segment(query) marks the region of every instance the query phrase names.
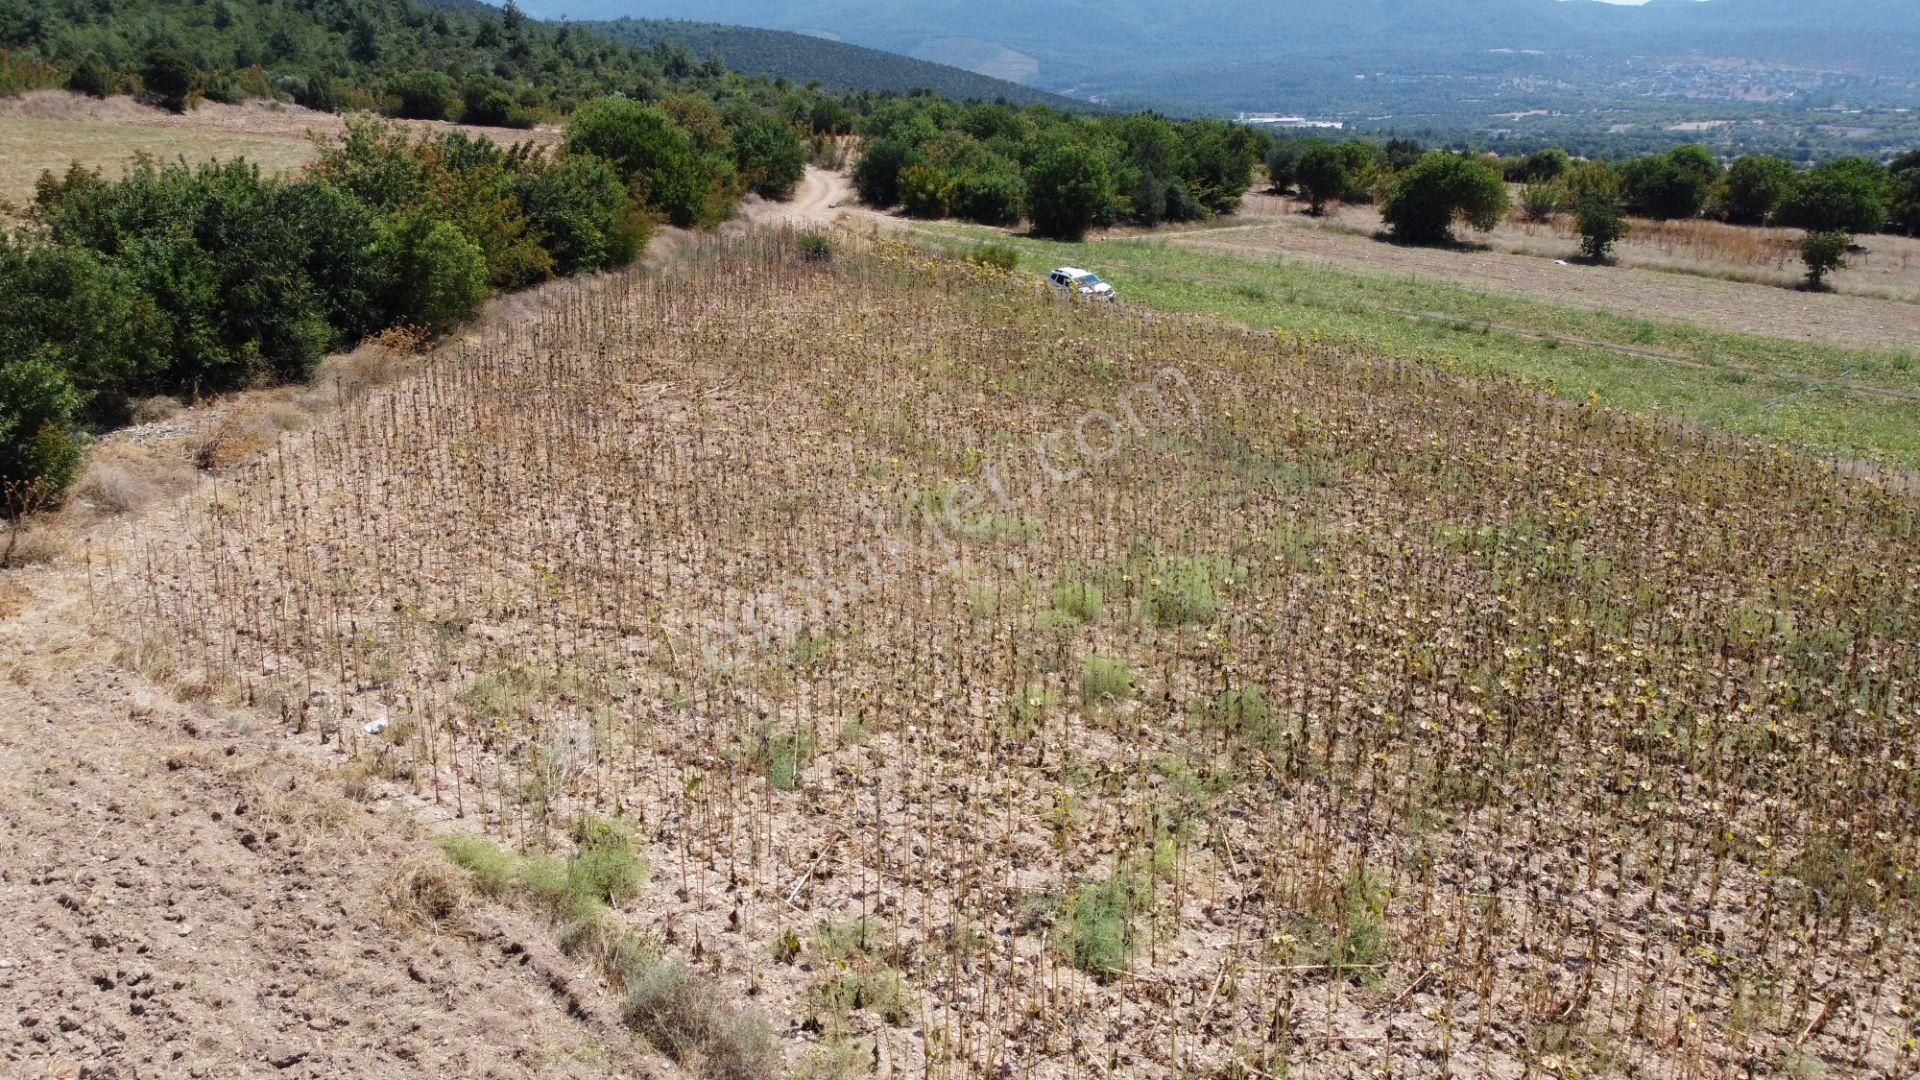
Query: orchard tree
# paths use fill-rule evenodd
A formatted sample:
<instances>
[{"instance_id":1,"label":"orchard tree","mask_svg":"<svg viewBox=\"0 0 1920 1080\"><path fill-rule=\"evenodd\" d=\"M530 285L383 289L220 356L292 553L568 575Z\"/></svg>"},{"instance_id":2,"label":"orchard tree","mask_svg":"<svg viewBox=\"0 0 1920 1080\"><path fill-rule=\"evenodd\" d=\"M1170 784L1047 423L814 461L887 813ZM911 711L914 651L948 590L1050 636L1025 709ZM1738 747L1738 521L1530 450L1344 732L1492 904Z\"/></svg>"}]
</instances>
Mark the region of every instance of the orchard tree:
<instances>
[{"instance_id":1,"label":"orchard tree","mask_svg":"<svg viewBox=\"0 0 1920 1080\"><path fill-rule=\"evenodd\" d=\"M1382 207L1382 216L1397 240L1415 244L1441 244L1454 242L1453 225L1461 220L1482 232L1495 228L1511 206L1503 178L1497 171L1476 159L1443 152L1428 153L1401 175Z\"/></svg>"},{"instance_id":2,"label":"orchard tree","mask_svg":"<svg viewBox=\"0 0 1920 1080\"><path fill-rule=\"evenodd\" d=\"M1716 188L1712 201L1716 212L1731 224L1758 225L1766 221L1794 179L1795 170L1791 163L1781 158L1768 155L1747 155L1733 162Z\"/></svg>"},{"instance_id":3,"label":"orchard tree","mask_svg":"<svg viewBox=\"0 0 1920 1080\"><path fill-rule=\"evenodd\" d=\"M1324 214L1328 202L1343 197L1353 182L1346 155L1337 147L1326 143L1315 143L1302 151L1294 167L1294 182L1300 194L1309 204L1309 212L1316 216Z\"/></svg>"},{"instance_id":4,"label":"orchard tree","mask_svg":"<svg viewBox=\"0 0 1920 1080\"><path fill-rule=\"evenodd\" d=\"M1663 154L1635 160L1622 169L1629 211L1659 220L1690 218L1700 213L1721 171L1711 153L1696 145L1685 145Z\"/></svg>"},{"instance_id":5,"label":"orchard tree","mask_svg":"<svg viewBox=\"0 0 1920 1080\"><path fill-rule=\"evenodd\" d=\"M1821 292L1827 288L1826 277L1833 271L1846 268L1846 255L1852 239L1844 232L1836 230L1810 231L1801 243L1801 253L1806 272L1808 289Z\"/></svg>"},{"instance_id":6,"label":"orchard tree","mask_svg":"<svg viewBox=\"0 0 1920 1080\"><path fill-rule=\"evenodd\" d=\"M1590 195L1581 201L1577 210L1576 227L1581 239L1582 254L1596 263L1610 260L1612 246L1628 234L1630 226L1617 203L1607 198Z\"/></svg>"},{"instance_id":7,"label":"orchard tree","mask_svg":"<svg viewBox=\"0 0 1920 1080\"><path fill-rule=\"evenodd\" d=\"M1818 232L1874 233L1885 225L1886 213L1879 185L1880 171L1878 166L1858 159L1844 159L1819 166L1799 175L1788 185L1772 215L1775 224Z\"/></svg>"}]
</instances>

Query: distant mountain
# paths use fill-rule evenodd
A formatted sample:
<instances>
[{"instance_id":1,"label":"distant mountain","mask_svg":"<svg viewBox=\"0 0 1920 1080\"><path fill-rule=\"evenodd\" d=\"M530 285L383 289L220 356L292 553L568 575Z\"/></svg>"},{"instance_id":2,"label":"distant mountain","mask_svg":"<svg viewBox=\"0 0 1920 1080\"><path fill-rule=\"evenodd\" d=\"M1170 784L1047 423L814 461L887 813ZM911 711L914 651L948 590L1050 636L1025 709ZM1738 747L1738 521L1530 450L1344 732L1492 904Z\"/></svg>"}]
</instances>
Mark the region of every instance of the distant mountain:
<instances>
[{"instance_id":1,"label":"distant mountain","mask_svg":"<svg viewBox=\"0 0 1920 1080\"><path fill-rule=\"evenodd\" d=\"M626 15L686 17L820 34L1080 96L1188 101L1216 108L1262 108L1290 72L1362 83L1372 73L1480 76L1548 80L1629 94L1649 92L1647 60L1704 65L1711 71L1754 65L1920 84L1920 3L1915 0L1655 0L1641 7L1568 0L1151 0L784 0L528 0L527 9L541 16L604 19ZM1371 101L1371 87L1356 98Z\"/></svg>"},{"instance_id":2,"label":"distant mountain","mask_svg":"<svg viewBox=\"0 0 1920 1080\"><path fill-rule=\"evenodd\" d=\"M800 85L814 80L831 88L902 93L929 90L955 100L1005 101L1017 105L1042 104L1065 110L1084 110L1087 103L962 68L801 33L701 22L623 18L619 20L576 24L622 42L644 46L682 44L693 58L718 57L728 69L748 74L785 78Z\"/></svg>"}]
</instances>

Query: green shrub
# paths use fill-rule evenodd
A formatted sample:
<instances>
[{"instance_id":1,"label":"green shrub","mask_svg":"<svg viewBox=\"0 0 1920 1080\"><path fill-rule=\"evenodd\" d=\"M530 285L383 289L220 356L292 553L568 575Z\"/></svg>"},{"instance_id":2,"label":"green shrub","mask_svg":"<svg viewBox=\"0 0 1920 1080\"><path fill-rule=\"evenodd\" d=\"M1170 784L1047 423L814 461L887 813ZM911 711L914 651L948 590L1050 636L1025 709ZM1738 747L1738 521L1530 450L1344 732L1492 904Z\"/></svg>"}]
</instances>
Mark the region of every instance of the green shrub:
<instances>
[{"instance_id":1,"label":"green shrub","mask_svg":"<svg viewBox=\"0 0 1920 1080\"><path fill-rule=\"evenodd\" d=\"M920 163L908 166L900 172L898 182L900 202L908 214L917 217L935 219L947 217L955 187L942 170L930 164Z\"/></svg>"},{"instance_id":2,"label":"green shrub","mask_svg":"<svg viewBox=\"0 0 1920 1080\"><path fill-rule=\"evenodd\" d=\"M955 182L950 200L952 213L962 219L989 226L1012 226L1020 220L1024 212L1025 185L1019 176L998 172L968 172Z\"/></svg>"},{"instance_id":3,"label":"green shrub","mask_svg":"<svg viewBox=\"0 0 1920 1080\"><path fill-rule=\"evenodd\" d=\"M1881 190L1885 170L1876 164L1857 159L1844 159L1824 164L1799 175L1786 186L1771 216L1773 223L1820 233L1846 232L1875 234L1885 225L1886 211Z\"/></svg>"},{"instance_id":4,"label":"green shrub","mask_svg":"<svg viewBox=\"0 0 1920 1080\"><path fill-rule=\"evenodd\" d=\"M1077 241L1107 212L1112 196L1110 173L1105 159L1090 147L1065 141L1043 151L1027 173L1028 208L1035 232L1042 236L1060 240Z\"/></svg>"},{"instance_id":5,"label":"green shrub","mask_svg":"<svg viewBox=\"0 0 1920 1080\"><path fill-rule=\"evenodd\" d=\"M1511 206L1505 184L1499 174L1475 158L1437 151L1426 155L1400 177L1382 207L1382 218L1397 239L1410 244L1439 244L1453 242L1453 223L1460 220L1483 232L1496 226Z\"/></svg>"},{"instance_id":6,"label":"green shrub","mask_svg":"<svg viewBox=\"0 0 1920 1080\"><path fill-rule=\"evenodd\" d=\"M1019 252L1010 246L1002 244L987 243L976 247L967 254L967 260L976 265L1009 273L1016 271L1019 263Z\"/></svg>"},{"instance_id":7,"label":"green shrub","mask_svg":"<svg viewBox=\"0 0 1920 1080\"><path fill-rule=\"evenodd\" d=\"M1581 248L1584 256L1596 262L1610 259L1613 246L1628 234L1630 225L1616 204L1610 200L1596 196L1589 196L1580 203L1577 213L1576 228L1581 238Z\"/></svg>"},{"instance_id":8,"label":"green shrub","mask_svg":"<svg viewBox=\"0 0 1920 1080\"><path fill-rule=\"evenodd\" d=\"M1130 664L1123 659L1095 655L1087 657L1083 664L1080 687L1083 704L1091 707L1130 699L1134 693L1134 676Z\"/></svg>"},{"instance_id":9,"label":"green shrub","mask_svg":"<svg viewBox=\"0 0 1920 1080\"><path fill-rule=\"evenodd\" d=\"M778 1074L779 1054L770 1029L758 1016L728 1008L711 985L701 981L671 960L657 959L637 965L626 972L625 1022L652 1045L678 1062L700 1062L703 1076L718 1080L763 1080Z\"/></svg>"},{"instance_id":10,"label":"green shrub","mask_svg":"<svg viewBox=\"0 0 1920 1080\"><path fill-rule=\"evenodd\" d=\"M450 861L473 875L475 885L486 896L497 898L505 895L519 883L519 861L517 857L482 837L462 835L449 837L441 841L440 847Z\"/></svg>"},{"instance_id":11,"label":"green shrub","mask_svg":"<svg viewBox=\"0 0 1920 1080\"><path fill-rule=\"evenodd\" d=\"M700 156L689 133L661 108L624 98L601 98L581 107L567 126L564 145L570 153L591 153L613 164L645 203L661 212L677 227L707 226L717 223L731 207L717 185L720 177L714 163Z\"/></svg>"},{"instance_id":12,"label":"green shrub","mask_svg":"<svg viewBox=\"0 0 1920 1080\"><path fill-rule=\"evenodd\" d=\"M1166 560L1135 561L1131 571L1143 579L1138 595L1141 612L1148 620L1163 628L1210 622L1217 616L1223 591L1245 576L1246 570L1229 559L1209 555Z\"/></svg>"},{"instance_id":13,"label":"green shrub","mask_svg":"<svg viewBox=\"0 0 1920 1080\"><path fill-rule=\"evenodd\" d=\"M788 199L805 175L806 152L798 136L790 125L771 113L757 113L733 127L730 137L735 156L736 171L746 189L765 198L779 200Z\"/></svg>"},{"instance_id":14,"label":"green shrub","mask_svg":"<svg viewBox=\"0 0 1920 1080\"><path fill-rule=\"evenodd\" d=\"M770 731L762 736L758 756L770 783L777 790L791 790L799 786L801 774L818 747L811 731L801 726L790 729Z\"/></svg>"},{"instance_id":15,"label":"green shrub","mask_svg":"<svg viewBox=\"0 0 1920 1080\"><path fill-rule=\"evenodd\" d=\"M796 241L797 249L804 260L814 262L826 262L831 260L834 252L833 244L830 237L818 232L810 232L800 235Z\"/></svg>"},{"instance_id":16,"label":"green shrub","mask_svg":"<svg viewBox=\"0 0 1920 1080\"><path fill-rule=\"evenodd\" d=\"M1847 268L1846 255L1852 240L1846 233L1838 231L1815 231L1807 234L1803 239L1800 246L1802 261L1806 268L1807 284L1810 289L1819 290L1826 288L1826 278L1831 272Z\"/></svg>"},{"instance_id":17,"label":"green shrub","mask_svg":"<svg viewBox=\"0 0 1920 1080\"><path fill-rule=\"evenodd\" d=\"M1053 588L1051 597L1053 609L1080 623L1088 623L1098 618L1104 608L1104 593L1098 586L1091 583L1078 581L1066 581L1058 584Z\"/></svg>"},{"instance_id":18,"label":"green shrub","mask_svg":"<svg viewBox=\"0 0 1920 1080\"><path fill-rule=\"evenodd\" d=\"M369 253L385 283L385 310L393 320L439 334L473 314L487 297L486 266L483 251L457 228L417 210L407 210L383 221Z\"/></svg>"},{"instance_id":19,"label":"green shrub","mask_svg":"<svg viewBox=\"0 0 1920 1080\"><path fill-rule=\"evenodd\" d=\"M461 96L453 80L444 73L430 70L417 70L396 75L388 79L385 86L386 93L395 99L394 115L404 119L425 120L450 120L462 106Z\"/></svg>"},{"instance_id":20,"label":"green shrub","mask_svg":"<svg viewBox=\"0 0 1920 1080\"><path fill-rule=\"evenodd\" d=\"M1059 946L1069 962L1104 982L1125 971L1133 953L1134 939L1130 918L1134 887L1126 875L1117 873L1103 880L1084 882L1075 888L1062 907L1060 921L1056 929Z\"/></svg>"},{"instance_id":21,"label":"green shrub","mask_svg":"<svg viewBox=\"0 0 1920 1080\"><path fill-rule=\"evenodd\" d=\"M1566 193L1562 185L1553 181L1543 181L1526 185L1522 192L1520 203L1521 211L1528 220L1535 222L1547 222L1565 209Z\"/></svg>"},{"instance_id":22,"label":"green shrub","mask_svg":"<svg viewBox=\"0 0 1920 1080\"><path fill-rule=\"evenodd\" d=\"M77 474L82 454L69 429L83 400L59 365L32 356L0 360L0 516L14 516L24 511L49 507L58 502Z\"/></svg>"}]
</instances>

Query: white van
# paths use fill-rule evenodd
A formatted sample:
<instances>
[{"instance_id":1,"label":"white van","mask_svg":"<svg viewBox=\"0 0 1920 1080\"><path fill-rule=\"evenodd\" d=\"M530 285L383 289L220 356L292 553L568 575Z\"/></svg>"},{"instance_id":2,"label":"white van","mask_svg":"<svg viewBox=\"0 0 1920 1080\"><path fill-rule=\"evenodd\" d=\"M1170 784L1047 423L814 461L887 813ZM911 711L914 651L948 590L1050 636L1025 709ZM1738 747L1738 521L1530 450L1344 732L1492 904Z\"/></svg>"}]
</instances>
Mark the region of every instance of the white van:
<instances>
[{"instance_id":1,"label":"white van","mask_svg":"<svg viewBox=\"0 0 1920 1080\"><path fill-rule=\"evenodd\" d=\"M1114 288L1089 271L1073 267L1064 267L1051 272L1048 277L1050 285L1058 292L1091 300L1110 302L1117 299Z\"/></svg>"}]
</instances>

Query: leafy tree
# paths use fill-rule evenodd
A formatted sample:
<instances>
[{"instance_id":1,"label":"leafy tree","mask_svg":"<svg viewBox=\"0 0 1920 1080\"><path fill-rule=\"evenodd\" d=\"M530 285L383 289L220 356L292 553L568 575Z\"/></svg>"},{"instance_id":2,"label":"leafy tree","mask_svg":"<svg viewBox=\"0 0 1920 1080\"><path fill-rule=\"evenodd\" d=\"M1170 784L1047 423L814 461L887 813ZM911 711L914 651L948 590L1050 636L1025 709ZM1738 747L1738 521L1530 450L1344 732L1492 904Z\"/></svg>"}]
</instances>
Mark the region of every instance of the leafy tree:
<instances>
[{"instance_id":1,"label":"leafy tree","mask_svg":"<svg viewBox=\"0 0 1920 1080\"><path fill-rule=\"evenodd\" d=\"M1702 209L1719 175L1719 167L1709 152L1697 145L1686 145L1665 153L1629 162L1622 172L1628 209L1633 213L1658 219L1680 219L1696 216Z\"/></svg>"},{"instance_id":2,"label":"leafy tree","mask_svg":"<svg viewBox=\"0 0 1920 1080\"><path fill-rule=\"evenodd\" d=\"M549 251L555 273L562 275L586 273L629 263L644 249L652 225L643 211L632 203L618 171L601 159L588 154L565 154L557 160L532 155L515 173L516 194L529 220Z\"/></svg>"},{"instance_id":3,"label":"leafy tree","mask_svg":"<svg viewBox=\"0 0 1920 1080\"><path fill-rule=\"evenodd\" d=\"M1523 188L1520 201L1521 210L1528 220L1535 222L1547 222L1565 209L1567 200L1566 188L1558 181L1545 181L1528 184Z\"/></svg>"},{"instance_id":4,"label":"leafy tree","mask_svg":"<svg viewBox=\"0 0 1920 1080\"><path fill-rule=\"evenodd\" d=\"M900 203L900 175L904 169L924 161L924 154L903 139L882 138L868 145L854 168L853 177L856 189L864 202L883 209Z\"/></svg>"},{"instance_id":5,"label":"leafy tree","mask_svg":"<svg viewBox=\"0 0 1920 1080\"><path fill-rule=\"evenodd\" d=\"M1295 185L1309 204L1309 212L1317 216L1324 213L1328 202L1343 197L1353 182L1348 156L1332 144L1314 143L1303 150L1294 168Z\"/></svg>"},{"instance_id":6,"label":"leafy tree","mask_svg":"<svg viewBox=\"0 0 1920 1080\"><path fill-rule=\"evenodd\" d=\"M1801 243L1801 256L1807 272L1807 284L1809 288L1818 291L1826 288L1826 278L1829 273L1846 267L1846 255L1852 240L1845 232L1836 230L1810 231Z\"/></svg>"},{"instance_id":7,"label":"leafy tree","mask_svg":"<svg viewBox=\"0 0 1920 1080\"><path fill-rule=\"evenodd\" d=\"M184 111L197 85L199 73L193 62L176 49L166 46L156 46L145 55L140 70L142 84L148 93L160 104L174 112Z\"/></svg>"},{"instance_id":8,"label":"leafy tree","mask_svg":"<svg viewBox=\"0 0 1920 1080\"><path fill-rule=\"evenodd\" d=\"M0 515L10 516L56 501L73 480L80 463L80 450L70 431L84 399L58 363L41 355L0 357Z\"/></svg>"},{"instance_id":9,"label":"leafy tree","mask_svg":"<svg viewBox=\"0 0 1920 1080\"><path fill-rule=\"evenodd\" d=\"M1509 158L1502 162L1505 178L1511 182L1521 184L1541 184L1557 180L1572 168L1572 160L1565 151L1557 148L1539 150L1522 158Z\"/></svg>"},{"instance_id":10,"label":"leafy tree","mask_svg":"<svg viewBox=\"0 0 1920 1080\"><path fill-rule=\"evenodd\" d=\"M568 124L564 144L568 152L591 153L618 167L646 204L660 210L673 224L683 227L715 224L722 213L715 189L717 176L712 164L696 154L691 137L662 109L625 98L601 98L582 107Z\"/></svg>"},{"instance_id":11,"label":"leafy tree","mask_svg":"<svg viewBox=\"0 0 1920 1080\"><path fill-rule=\"evenodd\" d=\"M430 70L416 70L395 75L387 81L385 89L396 100L394 115L405 119L428 120L450 120L461 107L461 97L452 79L444 73Z\"/></svg>"},{"instance_id":12,"label":"leafy tree","mask_svg":"<svg viewBox=\"0 0 1920 1080\"><path fill-rule=\"evenodd\" d=\"M1920 233L1920 150L1895 160L1888 182L1887 224L1890 229L1909 235Z\"/></svg>"},{"instance_id":13,"label":"leafy tree","mask_svg":"<svg viewBox=\"0 0 1920 1080\"><path fill-rule=\"evenodd\" d=\"M485 258L481 248L452 225L417 210L405 210L382 222L369 254L383 278L385 309L394 320L437 333L447 330L476 311L487 295Z\"/></svg>"},{"instance_id":14,"label":"leafy tree","mask_svg":"<svg viewBox=\"0 0 1920 1080\"><path fill-rule=\"evenodd\" d=\"M1042 152L1029 169L1027 179L1030 218L1038 235L1077 242L1103 214L1112 196L1110 171L1104 158L1087 146L1063 141Z\"/></svg>"},{"instance_id":15,"label":"leafy tree","mask_svg":"<svg viewBox=\"0 0 1920 1080\"><path fill-rule=\"evenodd\" d=\"M1728 221L1735 224L1756 225L1765 222L1794 178L1794 167L1789 161L1769 155L1746 155L1731 164L1716 189L1712 200L1715 210Z\"/></svg>"},{"instance_id":16,"label":"leafy tree","mask_svg":"<svg viewBox=\"0 0 1920 1080\"><path fill-rule=\"evenodd\" d=\"M1436 244L1452 242L1454 222L1462 221L1483 232L1496 226L1511 206L1503 178L1494 169L1476 159L1443 152L1430 152L1404 173L1382 206L1382 216L1397 240L1418 244Z\"/></svg>"},{"instance_id":17,"label":"leafy tree","mask_svg":"<svg viewBox=\"0 0 1920 1080\"><path fill-rule=\"evenodd\" d=\"M1773 212L1772 219L1775 224L1818 232L1872 233L1880 230L1887 218L1875 168L1861 168L1865 163L1842 160L1825 164L1800 174L1786 188Z\"/></svg>"},{"instance_id":18,"label":"leafy tree","mask_svg":"<svg viewBox=\"0 0 1920 1080\"><path fill-rule=\"evenodd\" d=\"M1297 140L1280 140L1266 152L1264 163L1269 175L1272 191L1283 192L1294 187L1297 178L1296 169L1304 150L1303 145Z\"/></svg>"},{"instance_id":19,"label":"leafy tree","mask_svg":"<svg viewBox=\"0 0 1920 1080\"><path fill-rule=\"evenodd\" d=\"M1590 195L1580 202L1577 210L1576 229L1581 238L1581 248L1584 257L1597 262L1609 261L1614 245L1628 234L1630 225L1616 202L1599 196Z\"/></svg>"},{"instance_id":20,"label":"leafy tree","mask_svg":"<svg viewBox=\"0 0 1920 1080\"><path fill-rule=\"evenodd\" d=\"M780 200L790 198L795 188L805 176L806 155L798 137L790 126L774 114L761 112L733 127L731 138L737 174L747 189L766 198Z\"/></svg>"},{"instance_id":21,"label":"leafy tree","mask_svg":"<svg viewBox=\"0 0 1920 1080\"><path fill-rule=\"evenodd\" d=\"M935 219L948 216L955 185L940 168L929 164L922 163L909 166L899 174L900 201L908 214L917 217Z\"/></svg>"},{"instance_id":22,"label":"leafy tree","mask_svg":"<svg viewBox=\"0 0 1920 1080\"><path fill-rule=\"evenodd\" d=\"M957 216L976 223L994 226L1009 226L1019 221L1024 211L1025 185L1020 176L1005 172L994 171L981 173L969 173L958 180L953 189L952 209Z\"/></svg>"}]
</instances>

